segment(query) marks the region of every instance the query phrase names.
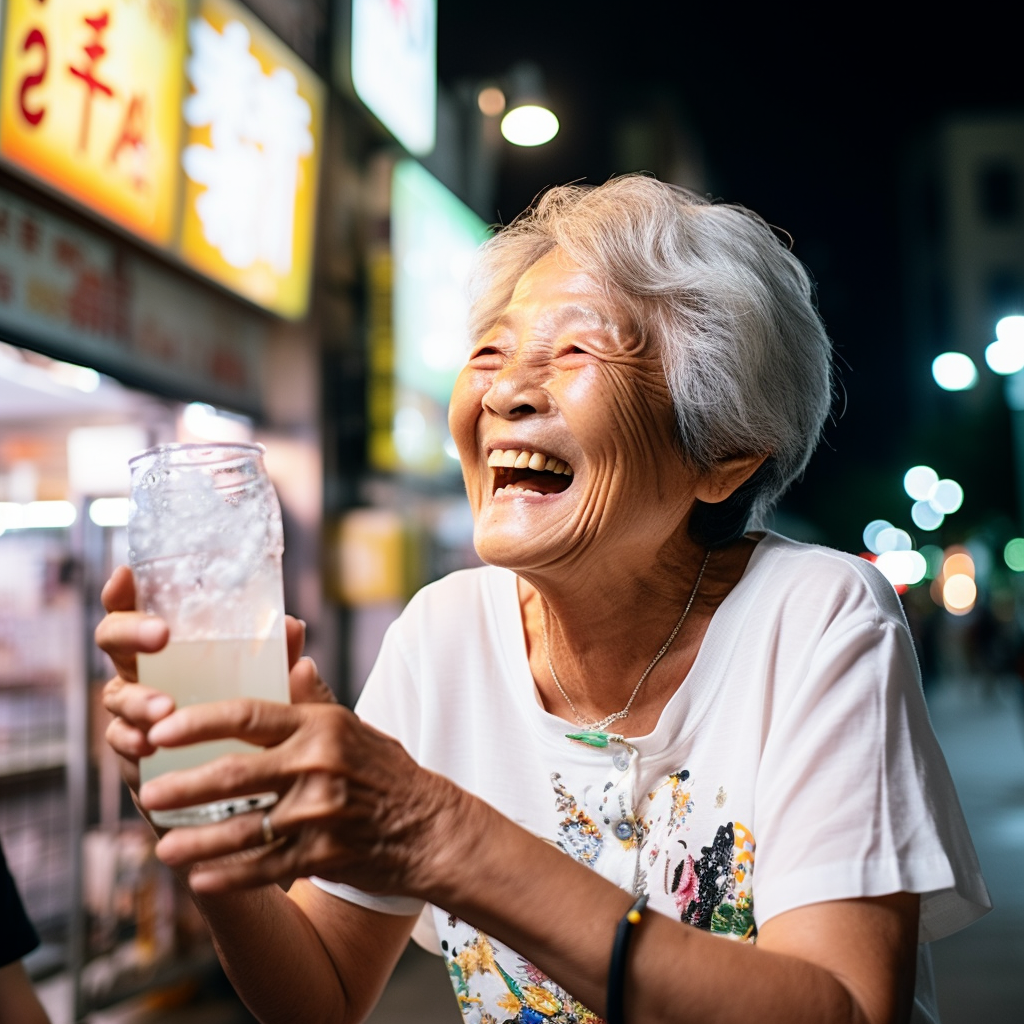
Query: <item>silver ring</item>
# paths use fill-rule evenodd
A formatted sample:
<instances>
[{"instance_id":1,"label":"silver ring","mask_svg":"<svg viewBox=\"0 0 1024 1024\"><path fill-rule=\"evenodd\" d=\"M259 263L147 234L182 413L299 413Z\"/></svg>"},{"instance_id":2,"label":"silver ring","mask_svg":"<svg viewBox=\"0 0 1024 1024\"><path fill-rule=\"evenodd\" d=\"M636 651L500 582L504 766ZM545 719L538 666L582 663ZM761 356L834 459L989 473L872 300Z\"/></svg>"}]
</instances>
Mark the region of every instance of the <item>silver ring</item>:
<instances>
[{"instance_id":1,"label":"silver ring","mask_svg":"<svg viewBox=\"0 0 1024 1024\"><path fill-rule=\"evenodd\" d=\"M265 845L270 845L274 843L276 839L270 818L269 813L265 813L262 818L261 823L262 836Z\"/></svg>"}]
</instances>

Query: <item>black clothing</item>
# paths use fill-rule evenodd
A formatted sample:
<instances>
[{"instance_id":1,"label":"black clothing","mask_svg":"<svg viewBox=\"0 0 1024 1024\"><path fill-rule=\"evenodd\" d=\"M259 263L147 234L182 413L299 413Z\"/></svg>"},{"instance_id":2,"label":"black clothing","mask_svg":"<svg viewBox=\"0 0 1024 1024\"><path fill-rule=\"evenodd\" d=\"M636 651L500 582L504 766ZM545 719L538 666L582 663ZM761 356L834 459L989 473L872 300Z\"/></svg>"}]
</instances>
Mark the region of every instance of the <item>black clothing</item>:
<instances>
[{"instance_id":1,"label":"black clothing","mask_svg":"<svg viewBox=\"0 0 1024 1024\"><path fill-rule=\"evenodd\" d=\"M7 866L2 847L0 845L0 968L21 959L39 945L39 938L25 911L14 881Z\"/></svg>"}]
</instances>

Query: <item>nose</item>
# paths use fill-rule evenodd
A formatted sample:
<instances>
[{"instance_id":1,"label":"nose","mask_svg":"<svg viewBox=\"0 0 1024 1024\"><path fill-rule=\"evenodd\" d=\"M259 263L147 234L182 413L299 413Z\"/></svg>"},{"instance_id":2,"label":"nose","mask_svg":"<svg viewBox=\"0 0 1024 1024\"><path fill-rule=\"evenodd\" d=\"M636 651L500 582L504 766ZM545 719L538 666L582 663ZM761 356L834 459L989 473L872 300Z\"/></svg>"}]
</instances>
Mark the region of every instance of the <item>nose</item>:
<instances>
[{"instance_id":1,"label":"nose","mask_svg":"<svg viewBox=\"0 0 1024 1024\"><path fill-rule=\"evenodd\" d=\"M518 359L496 372L487 391L483 394L482 403L484 408L502 418L511 420L534 414L544 414L550 409L550 398L543 386L544 378L543 368Z\"/></svg>"}]
</instances>

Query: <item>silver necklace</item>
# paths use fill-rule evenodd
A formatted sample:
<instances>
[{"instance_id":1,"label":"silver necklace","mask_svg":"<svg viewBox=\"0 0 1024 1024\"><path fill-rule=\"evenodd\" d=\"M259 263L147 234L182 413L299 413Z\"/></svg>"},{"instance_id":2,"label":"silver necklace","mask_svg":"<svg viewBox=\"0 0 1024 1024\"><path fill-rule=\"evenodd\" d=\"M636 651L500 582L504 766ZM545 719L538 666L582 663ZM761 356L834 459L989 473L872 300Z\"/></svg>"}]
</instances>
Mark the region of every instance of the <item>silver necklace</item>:
<instances>
[{"instance_id":1,"label":"silver necklace","mask_svg":"<svg viewBox=\"0 0 1024 1024\"><path fill-rule=\"evenodd\" d=\"M669 649L681 628L696 596L710 555L710 549L705 556L688 600L675 626L662 646L641 675L624 708L599 720L588 723L580 714L559 680L551 659L546 621L546 613L542 601L541 616L542 634L545 654L549 670L559 692L570 708L579 726L586 731L602 731L613 722L626 718L639 691L649 674Z\"/></svg>"}]
</instances>

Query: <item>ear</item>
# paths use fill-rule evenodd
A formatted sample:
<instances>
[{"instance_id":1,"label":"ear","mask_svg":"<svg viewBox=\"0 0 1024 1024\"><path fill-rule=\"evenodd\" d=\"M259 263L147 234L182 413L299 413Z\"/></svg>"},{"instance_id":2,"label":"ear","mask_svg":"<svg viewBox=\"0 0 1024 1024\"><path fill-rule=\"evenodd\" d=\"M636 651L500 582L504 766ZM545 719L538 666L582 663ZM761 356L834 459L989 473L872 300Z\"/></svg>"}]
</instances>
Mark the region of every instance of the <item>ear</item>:
<instances>
[{"instance_id":1,"label":"ear","mask_svg":"<svg viewBox=\"0 0 1024 1024\"><path fill-rule=\"evenodd\" d=\"M695 496L701 501L712 504L721 502L728 498L744 483L749 479L768 457L768 453L737 456L720 461L706 474L699 479L695 491Z\"/></svg>"}]
</instances>

